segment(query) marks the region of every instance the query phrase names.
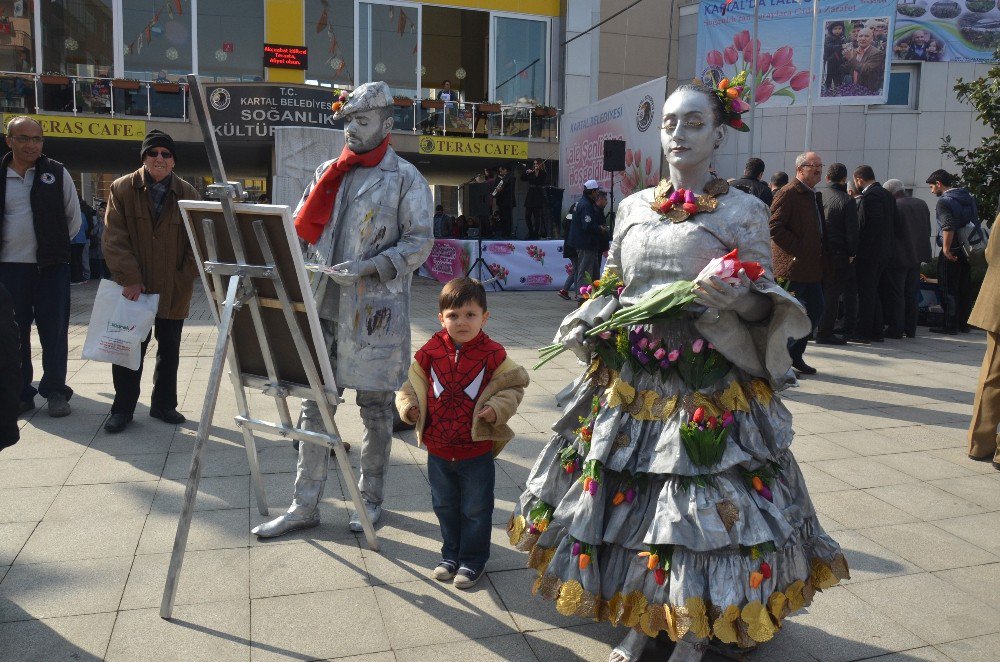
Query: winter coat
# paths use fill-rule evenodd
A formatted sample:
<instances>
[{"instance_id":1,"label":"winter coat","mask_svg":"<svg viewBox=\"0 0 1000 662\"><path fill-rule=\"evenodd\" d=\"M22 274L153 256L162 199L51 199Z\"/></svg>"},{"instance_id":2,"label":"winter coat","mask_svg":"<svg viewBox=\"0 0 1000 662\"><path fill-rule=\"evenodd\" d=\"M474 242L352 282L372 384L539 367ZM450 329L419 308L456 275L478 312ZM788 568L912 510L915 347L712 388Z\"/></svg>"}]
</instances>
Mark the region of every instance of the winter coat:
<instances>
[{"instance_id":1,"label":"winter coat","mask_svg":"<svg viewBox=\"0 0 1000 662\"><path fill-rule=\"evenodd\" d=\"M912 232L915 264L912 266L918 266L922 263L931 261L932 255L930 243L931 231L930 212L926 203L918 198L909 196L896 199L897 208L902 223L910 228Z\"/></svg>"},{"instance_id":2,"label":"winter coat","mask_svg":"<svg viewBox=\"0 0 1000 662\"><path fill-rule=\"evenodd\" d=\"M796 179L776 192L772 206L769 226L772 242L773 268L775 276L806 283L820 282L823 274L822 198L820 193L809 189L800 180Z\"/></svg>"},{"instance_id":3,"label":"winter coat","mask_svg":"<svg viewBox=\"0 0 1000 662\"><path fill-rule=\"evenodd\" d=\"M983 283L968 321L970 325L995 333L1000 333L1000 240L996 239L999 232L993 231L990 236L985 253L987 269ZM997 228L1000 221L999 213L992 227Z\"/></svg>"},{"instance_id":4,"label":"winter coat","mask_svg":"<svg viewBox=\"0 0 1000 662\"><path fill-rule=\"evenodd\" d=\"M21 400L22 380L19 331L15 320L13 299L7 289L0 283L0 449L13 445L19 440L19 430L18 419Z\"/></svg>"},{"instance_id":5,"label":"winter coat","mask_svg":"<svg viewBox=\"0 0 1000 662\"><path fill-rule=\"evenodd\" d=\"M147 294L160 294L157 318L182 320L188 317L194 281L198 274L193 251L181 218L178 200L199 200L200 196L193 186L174 174L160 217L155 219L144 175L144 166L135 171L112 182L105 220L103 251L106 263L116 283L124 287L139 283L143 285Z\"/></svg>"},{"instance_id":6,"label":"winter coat","mask_svg":"<svg viewBox=\"0 0 1000 662\"><path fill-rule=\"evenodd\" d=\"M603 211L588 197L584 194L576 204L576 208L571 222L567 242L578 251L582 250L599 251L605 250L608 242L608 234L601 228L605 228Z\"/></svg>"},{"instance_id":7,"label":"winter coat","mask_svg":"<svg viewBox=\"0 0 1000 662\"><path fill-rule=\"evenodd\" d=\"M857 254L859 232L857 207L854 200L846 191L846 186L842 184L832 184L823 196L825 238L828 251L832 255L845 255L851 258Z\"/></svg>"},{"instance_id":8,"label":"winter coat","mask_svg":"<svg viewBox=\"0 0 1000 662\"><path fill-rule=\"evenodd\" d=\"M898 218L895 200L877 181L863 189L859 206L859 245L857 253L858 260L888 266L893 254L894 229Z\"/></svg>"}]
</instances>

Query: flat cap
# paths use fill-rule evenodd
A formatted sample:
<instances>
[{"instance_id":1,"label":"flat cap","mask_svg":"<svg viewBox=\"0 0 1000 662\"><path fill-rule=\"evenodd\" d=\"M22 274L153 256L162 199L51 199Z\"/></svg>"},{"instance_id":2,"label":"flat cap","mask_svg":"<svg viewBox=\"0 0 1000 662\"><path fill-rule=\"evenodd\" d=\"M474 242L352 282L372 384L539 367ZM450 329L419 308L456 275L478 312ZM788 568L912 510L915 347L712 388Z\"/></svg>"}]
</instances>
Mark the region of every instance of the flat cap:
<instances>
[{"instance_id":1,"label":"flat cap","mask_svg":"<svg viewBox=\"0 0 1000 662\"><path fill-rule=\"evenodd\" d=\"M334 119L341 119L345 116L360 112L391 107L394 102L392 93L388 85L381 81L372 81L359 86L349 93L348 99L343 104L339 110L334 113Z\"/></svg>"}]
</instances>

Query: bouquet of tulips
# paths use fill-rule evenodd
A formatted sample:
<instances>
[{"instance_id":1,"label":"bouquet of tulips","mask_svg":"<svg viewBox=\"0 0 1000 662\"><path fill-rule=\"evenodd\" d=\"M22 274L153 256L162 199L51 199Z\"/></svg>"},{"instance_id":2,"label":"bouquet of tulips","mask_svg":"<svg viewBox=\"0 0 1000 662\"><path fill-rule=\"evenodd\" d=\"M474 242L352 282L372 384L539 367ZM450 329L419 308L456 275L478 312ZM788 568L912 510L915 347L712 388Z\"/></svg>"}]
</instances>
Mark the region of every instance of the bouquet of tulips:
<instances>
[{"instance_id":1,"label":"bouquet of tulips","mask_svg":"<svg viewBox=\"0 0 1000 662\"><path fill-rule=\"evenodd\" d=\"M723 256L714 259L701 271L694 281L683 280L672 283L652 291L633 305L620 309L612 315L610 319L592 328L586 333L586 337L594 337L616 330L678 315L684 307L694 301L696 282L713 275L730 284L739 283L739 271L743 269L751 281L757 281L763 274L763 267L757 262L740 262L737 248ZM560 354L567 348L560 343L555 343L539 349L541 361L533 367L537 369ZM595 282L596 287L587 294L592 297L613 292L620 296L623 287L617 284L612 288L611 283Z\"/></svg>"},{"instance_id":2,"label":"bouquet of tulips","mask_svg":"<svg viewBox=\"0 0 1000 662\"><path fill-rule=\"evenodd\" d=\"M720 418L705 415L703 407L697 407L693 413L689 421L680 427L681 440L688 456L695 465L707 467L712 467L722 459L729 431L734 422L734 417L731 411L725 411Z\"/></svg>"}]
</instances>

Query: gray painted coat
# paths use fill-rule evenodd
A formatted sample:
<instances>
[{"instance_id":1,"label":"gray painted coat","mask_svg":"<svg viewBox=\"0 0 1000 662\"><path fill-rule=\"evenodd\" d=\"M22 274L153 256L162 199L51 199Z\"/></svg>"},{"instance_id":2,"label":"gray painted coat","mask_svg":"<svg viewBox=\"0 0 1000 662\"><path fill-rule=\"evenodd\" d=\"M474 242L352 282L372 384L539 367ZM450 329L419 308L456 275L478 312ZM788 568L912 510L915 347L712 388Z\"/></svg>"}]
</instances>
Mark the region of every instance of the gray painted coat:
<instances>
[{"instance_id":1,"label":"gray painted coat","mask_svg":"<svg viewBox=\"0 0 1000 662\"><path fill-rule=\"evenodd\" d=\"M333 265L335 258L376 261L377 274L359 279L356 287L340 287L326 276L313 275L313 294L322 317L336 321L335 339L328 338L331 353L336 352L334 364L337 387L371 391L394 391L403 383L410 362L409 291L413 273L426 259L432 248L433 199L427 182L412 164L400 158L390 146L378 167L358 168L345 177L338 192L331 219L317 243L305 248L306 261L327 265ZM320 165L300 200L296 213L326 170L334 161L329 161Z\"/></svg>"}]
</instances>

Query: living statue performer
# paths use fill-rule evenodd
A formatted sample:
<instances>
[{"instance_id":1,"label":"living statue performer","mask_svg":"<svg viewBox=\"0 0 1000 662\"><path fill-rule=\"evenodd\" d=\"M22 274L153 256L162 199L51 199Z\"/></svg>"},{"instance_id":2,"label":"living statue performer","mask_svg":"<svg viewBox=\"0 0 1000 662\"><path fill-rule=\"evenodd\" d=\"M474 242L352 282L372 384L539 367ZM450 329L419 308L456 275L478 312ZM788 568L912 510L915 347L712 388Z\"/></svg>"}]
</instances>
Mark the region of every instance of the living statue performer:
<instances>
[{"instance_id":1,"label":"living statue performer","mask_svg":"<svg viewBox=\"0 0 1000 662\"><path fill-rule=\"evenodd\" d=\"M773 281L767 206L710 174L709 165L729 126L745 128L739 114L750 107L738 96L697 84L679 87L664 103L661 136L670 178L622 201L604 275L589 300L562 321L555 340L573 350L588 367L568 390L553 437L537 459L509 527L511 542L529 553L529 564L540 572L534 588L565 614L604 620L633 629L611 653L610 662L638 661L648 639L664 631L676 642L670 661L699 660L712 638L744 650L773 638L784 617L810 603L815 590L832 586L849 573L839 545L822 530L791 451L792 417L775 393L790 380L787 339L807 334L810 326L803 308ZM588 337L584 334L620 309L628 316L644 311L652 291L685 279L696 298L675 316L642 315L638 324ZM711 261L735 250L746 267L727 276L699 276Z\"/></svg>"},{"instance_id":2,"label":"living statue performer","mask_svg":"<svg viewBox=\"0 0 1000 662\"><path fill-rule=\"evenodd\" d=\"M306 261L332 267L332 273L314 278L313 291L338 387L355 389L365 430L361 454L359 486L371 524L378 522L382 511L384 474L388 465L392 432L394 391L404 381L410 358L409 295L412 274L427 257L432 247L433 200L428 184L413 165L400 158L389 145L393 119L393 95L384 81L363 84L335 104L335 119L344 119L345 146L339 158L321 164L303 194L294 214L296 231L306 245ZM320 524L319 505L328 471L329 450L314 443L301 443L292 504L286 513L251 530L259 537L271 537ZM306 430L325 431L317 402L303 399L301 425ZM363 531L357 511L350 518L351 531Z\"/></svg>"}]
</instances>

